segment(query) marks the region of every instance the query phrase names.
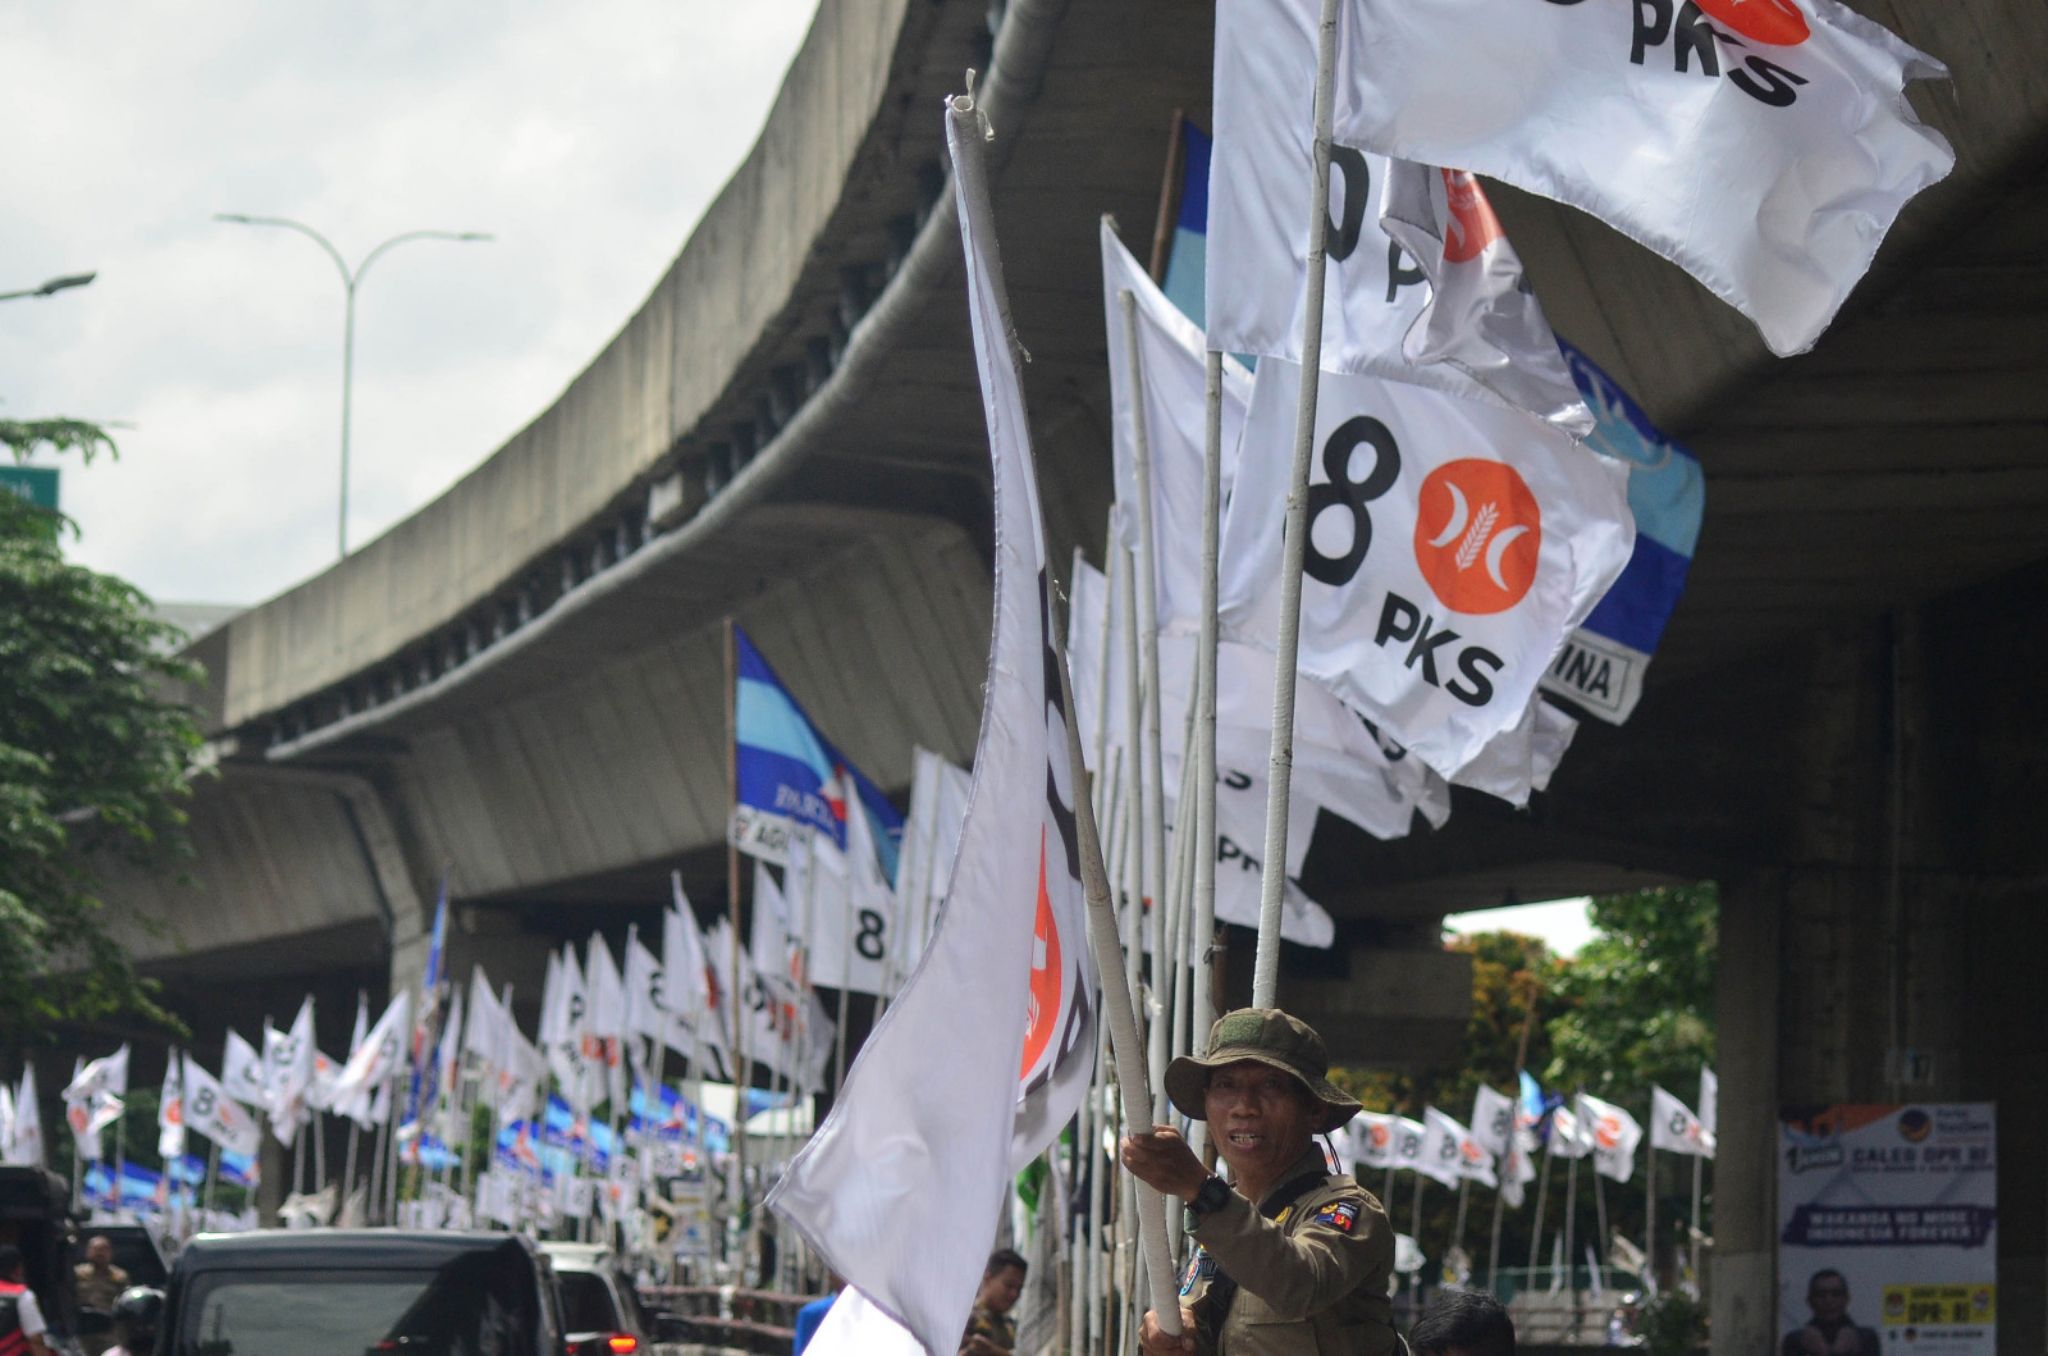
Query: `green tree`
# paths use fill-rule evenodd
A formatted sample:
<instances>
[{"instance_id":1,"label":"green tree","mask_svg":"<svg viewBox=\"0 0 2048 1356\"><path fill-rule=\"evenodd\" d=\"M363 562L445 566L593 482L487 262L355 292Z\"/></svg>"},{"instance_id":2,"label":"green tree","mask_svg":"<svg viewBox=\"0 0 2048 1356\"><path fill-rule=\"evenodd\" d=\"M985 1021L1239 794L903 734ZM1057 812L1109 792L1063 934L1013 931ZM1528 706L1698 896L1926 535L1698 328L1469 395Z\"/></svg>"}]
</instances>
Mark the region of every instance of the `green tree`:
<instances>
[{"instance_id":1,"label":"green tree","mask_svg":"<svg viewBox=\"0 0 2048 1356\"><path fill-rule=\"evenodd\" d=\"M1592 901L1591 916L1597 935L1559 975L1557 992L1568 1010L1551 1023L1547 1083L1567 1093L1579 1088L1646 1114L1651 1083L1656 1083L1691 1103L1701 1067L1713 1064L1715 1043L1714 997L1719 899L1716 885L1704 883L1600 897Z\"/></svg>"},{"instance_id":2,"label":"green tree","mask_svg":"<svg viewBox=\"0 0 2048 1356\"><path fill-rule=\"evenodd\" d=\"M130 584L65 561L61 533L76 527L11 495L0 494L0 938L0 1046L14 1052L63 1023L98 1020L124 1013L174 1025L113 935L91 861L110 857L160 871L188 850L182 805L202 739L191 713L165 694L197 678L196 670L172 657L182 633L150 616L148 599ZM116 451L106 431L80 420L0 421L0 452L20 460L43 448L91 458Z\"/></svg>"}]
</instances>

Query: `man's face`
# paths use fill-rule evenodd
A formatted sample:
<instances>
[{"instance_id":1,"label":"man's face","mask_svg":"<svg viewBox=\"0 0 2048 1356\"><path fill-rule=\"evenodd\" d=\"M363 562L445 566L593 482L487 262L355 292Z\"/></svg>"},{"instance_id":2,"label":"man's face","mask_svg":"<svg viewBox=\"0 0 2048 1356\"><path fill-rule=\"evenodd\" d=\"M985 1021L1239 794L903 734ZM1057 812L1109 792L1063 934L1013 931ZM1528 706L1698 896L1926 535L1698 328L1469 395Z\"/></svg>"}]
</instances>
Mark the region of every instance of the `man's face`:
<instances>
[{"instance_id":1,"label":"man's face","mask_svg":"<svg viewBox=\"0 0 2048 1356\"><path fill-rule=\"evenodd\" d=\"M1311 1143L1318 1114L1317 1105L1292 1075L1249 1059L1226 1065L1211 1073L1205 1095L1205 1111L1218 1152L1237 1176L1272 1182L1306 1152Z\"/></svg>"},{"instance_id":2,"label":"man's face","mask_svg":"<svg viewBox=\"0 0 2048 1356\"><path fill-rule=\"evenodd\" d=\"M87 1255L88 1259L95 1267L104 1268L110 1265L113 1259L113 1252L110 1241L104 1237L95 1237L88 1242Z\"/></svg>"},{"instance_id":3,"label":"man's face","mask_svg":"<svg viewBox=\"0 0 2048 1356\"><path fill-rule=\"evenodd\" d=\"M982 1288L982 1303L993 1312L1000 1314L1009 1312L1020 1299L1025 1280L1025 1271L1021 1268L1010 1266L1001 1269L985 1278Z\"/></svg>"},{"instance_id":4,"label":"man's face","mask_svg":"<svg viewBox=\"0 0 2048 1356\"><path fill-rule=\"evenodd\" d=\"M1843 1319L1848 1306L1849 1292L1846 1280L1840 1276L1831 1274L1818 1277L1811 1284L1808 1297L1813 1317L1816 1321L1833 1322Z\"/></svg>"}]
</instances>

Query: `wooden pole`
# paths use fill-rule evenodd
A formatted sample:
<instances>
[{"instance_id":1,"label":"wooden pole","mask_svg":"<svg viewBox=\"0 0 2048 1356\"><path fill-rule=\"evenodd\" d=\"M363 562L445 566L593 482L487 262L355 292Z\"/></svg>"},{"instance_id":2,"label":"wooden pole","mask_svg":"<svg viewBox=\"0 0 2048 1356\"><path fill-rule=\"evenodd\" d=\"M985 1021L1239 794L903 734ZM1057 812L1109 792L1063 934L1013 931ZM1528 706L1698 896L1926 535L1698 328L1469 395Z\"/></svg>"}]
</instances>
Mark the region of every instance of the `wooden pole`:
<instances>
[{"instance_id":1,"label":"wooden pole","mask_svg":"<svg viewBox=\"0 0 2048 1356\"><path fill-rule=\"evenodd\" d=\"M1185 152L1185 114L1183 109L1176 107L1172 117L1155 222L1148 272L1155 282L1162 282L1181 198L1181 173Z\"/></svg>"},{"instance_id":2,"label":"wooden pole","mask_svg":"<svg viewBox=\"0 0 2048 1356\"><path fill-rule=\"evenodd\" d=\"M1307 286L1302 330L1300 383L1281 572L1281 593L1275 649L1275 679L1259 926L1253 981L1253 1004L1260 1007L1274 1006L1277 996L1279 941L1284 897L1304 553L1308 530L1307 499L1319 387L1326 267L1329 180L1333 115L1333 75L1340 0L1323 0L1318 32L1318 62L1314 102L1315 131L1307 249Z\"/></svg>"}]
</instances>

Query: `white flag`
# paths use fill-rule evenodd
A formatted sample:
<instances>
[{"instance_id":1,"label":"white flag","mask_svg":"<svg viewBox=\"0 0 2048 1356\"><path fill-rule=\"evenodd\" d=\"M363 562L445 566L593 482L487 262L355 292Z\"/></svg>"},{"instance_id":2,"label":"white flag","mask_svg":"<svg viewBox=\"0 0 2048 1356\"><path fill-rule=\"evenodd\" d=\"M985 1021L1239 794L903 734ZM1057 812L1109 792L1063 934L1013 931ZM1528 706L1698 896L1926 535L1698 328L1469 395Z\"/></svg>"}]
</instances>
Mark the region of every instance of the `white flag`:
<instances>
[{"instance_id":1,"label":"white flag","mask_svg":"<svg viewBox=\"0 0 2048 1356\"><path fill-rule=\"evenodd\" d=\"M915 969L943 900L943 890L951 875L972 782L970 774L928 749L917 747L914 752L912 788L899 862L897 898L899 910L891 992Z\"/></svg>"},{"instance_id":2,"label":"white flag","mask_svg":"<svg viewBox=\"0 0 2048 1356\"><path fill-rule=\"evenodd\" d=\"M1718 1077L1712 1068L1703 1065L1700 1076L1700 1088L1698 1101L1700 1121L1706 1134L1713 1137L1717 1132L1718 1092Z\"/></svg>"},{"instance_id":3,"label":"white flag","mask_svg":"<svg viewBox=\"0 0 2048 1356\"><path fill-rule=\"evenodd\" d=\"M0 1149L0 1158L12 1164L42 1167L46 1158L34 1066L26 1062L15 1094L12 1124Z\"/></svg>"},{"instance_id":4,"label":"white flag","mask_svg":"<svg viewBox=\"0 0 2048 1356\"><path fill-rule=\"evenodd\" d=\"M127 1089L130 1046L125 1043L112 1054L95 1059L82 1065L74 1079L62 1092L66 1101L90 1102L103 1095L125 1097Z\"/></svg>"},{"instance_id":5,"label":"white flag","mask_svg":"<svg viewBox=\"0 0 2048 1356\"><path fill-rule=\"evenodd\" d=\"M263 1059L254 1047L230 1027L226 1033L220 1083L232 1098L252 1108L264 1106L268 1101L268 1084Z\"/></svg>"},{"instance_id":6,"label":"white flag","mask_svg":"<svg viewBox=\"0 0 2048 1356\"><path fill-rule=\"evenodd\" d=\"M160 1094L158 1115L159 1129L158 1153L161 1159L168 1163L185 1152L186 1144L183 1109L182 1058L174 1047L170 1052Z\"/></svg>"},{"instance_id":7,"label":"white flag","mask_svg":"<svg viewBox=\"0 0 2048 1356\"><path fill-rule=\"evenodd\" d=\"M714 980L700 932L678 876L672 875L672 906L664 918L662 1001L666 1009L683 1024L690 1037L690 1047L678 1050L693 1061L704 1062L696 1071L701 1077L730 1067L728 1011Z\"/></svg>"},{"instance_id":8,"label":"white flag","mask_svg":"<svg viewBox=\"0 0 2048 1356\"><path fill-rule=\"evenodd\" d=\"M1715 1147L1712 1136L1706 1132L1700 1118L1674 1096L1659 1086L1652 1086L1650 1141L1653 1148L1684 1155L1713 1157Z\"/></svg>"},{"instance_id":9,"label":"white flag","mask_svg":"<svg viewBox=\"0 0 2048 1356\"><path fill-rule=\"evenodd\" d=\"M1519 722L1494 737L1451 779L1453 783L1499 797L1519 807L1526 805L1532 792L1545 790L1577 732L1579 722L1538 695L1531 698Z\"/></svg>"},{"instance_id":10,"label":"white flag","mask_svg":"<svg viewBox=\"0 0 2048 1356\"><path fill-rule=\"evenodd\" d=\"M789 906L793 922L809 939L806 974L811 985L880 995L888 985L887 957L897 923L896 901L876 850L872 824L858 794L847 796L846 851L842 854L823 835L813 835L804 869L813 871L808 881L793 880ZM759 957L758 964L773 966L774 957Z\"/></svg>"},{"instance_id":11,"label":"white flag","mask_svg":"<svg viewBox=\"0 0 2048 1356\"><path fill-rule=\"evenodd\" d=\"M215 1079L188 1054L183 1059L183 1111L185 1128L204 1135L225 1150L246 1155L256 1154L260 1147L260 1135L256 1119Z\"/></svg>"},{"instance_id":12,"label":"white flag","mask_svg":"<svg viewBox=\"0 0 2048 1356\"><path fill-rule=\"evenodd\" d=\"M1465 1175L1464 1146L1471 1136L1467 1128L1435 1107L1426 1107L1423 1124L1424 1130L1415 1169L1423 1174L1448 1186L1456 1186L1461 1177Z\"/></svg>"},{"instance_id":13,"label":"white flag","mask_svg":"<svg viewBox=\"0 0 2048 1356\"><path fill-rule=\"evenodd\" d=\"M1373 377L1325 376L1318 405L1300 622L1300 667L1442 775L1453 777L1495 737L1522 721L1545 669L1628 561L1634 537L1622 464L1597 456L1528 416ZM1239 475L1224 531L1221 588L1222 621L1233 638L1271 652L1276 647L1284 510L1300 368L1271 359L1260 365Z\"/></svg>"},{"instance_id":14,"label":"white flag","mask_svg":"<svg viewBox=\"0 0 2048 1356\"><path fill-rule=\"evenodd\" d=\"M1021 381L982 175L976 111L961 99L949 108L948 132L967 268L970 323L983 390L993 466L995 618L972 792L946 908L917 971L878 1023L831 1114L771 1195L769 1203L816 1244L835 1270L937 1353L956 1349L1015 1173L1050 1142L1078 1107L1093 1071L1095 992L1086 946L1074 801L1080 770L1071 764L1062 676ZM946 1077L930 1076L935 1041L946 1051Z\"/></svg>"},{"instance_id":15,"label":"white flag","mask_svg":"<svg viewBox=\"0 0 2048 1356\"><path fill-rule=\"evenodd\" d=\"M1110 377L1113 466L1119 535L1127 549L1139 549L1133 413L1142 394L1148 436L1154 545L1156 617L1161 630L1197 628L1200 622L1206 406L1206 362L1203 332L1168 299L1117 237L1111 220L1105 217L1100 228L1107 344ZM1223 359L1222 408L1222 482L1226 497L1252 386L1252 375L1234 358ZM1133 294L1142 383L1130 372L1119 293L1127 290Z\"/></svg>"},{"instance_id":16,"label":"white flag","mask_svg":"<svg viewBox=\"0 0 2048 1356\"><path fill-rule=\"evenodd\" d=\"M729 918L721 916L708 939L707 953L721 1002L728 1004L737 988L743 1037L735 1043L749 1063L756 1062L806 1088L823 1088L829 1072L835 1029L823 1011L802 1001L792 984L781 976L763 976L747 948L739 949L739 972L735 977L732 964L733 932ZM798 1041L801 1015L804 1040Z\"/></svg>"},{"instance_id":17,"label":"white flag","mask_svg":"<svg viewBox=\"0 0 2048 1356\"><path fill-rule=\"evenodd\" d=\"M303 1001L291 1027L266 1054L270 1084L269 1108L273 1133L286 1146L292 1146L298 1127L309 1119L311 1096L319 1055L315 1046L315 1016L313 999L309 994Z\"/></svg>"},{"instance_id":18,"label":"white flag","mask_svg":"<svg viewBox=\"0 0 2048 1356\"><path fill-rule=\"evenodd\" d=\"M1263 775L1220 766L1217 775L1216 820L1215 919L1256 929L1260 918L1261 870L1267 781ZM1284 882L1280 934L1287 941L1317 949L1328 949L1334 942L1334 920L1294 879L1308 850L1316 808L1298 796L1290 796L1292 809L1306 814L1291 815L1289 842L1290 873ZM1172 827L1178 796L1170 793L1165 804L1170 861L1173 850ZM1179 786L1178 760L1165 769L1168 788ZM1189 939L1195 952L1207 947L1207 939Z\"/></svg>"},{"instance_id":19,"label":"white flag","mask_svg":"<svg viewBox=\"0 0 2048 1356\"><path fill-rule=\"evenodd\" d=\"M620 972L602 935L593 932L587 947L586 981L588 1005L584 1034L584 1051L587 1062L597 1077L590 1094L593 1102L607 1098L620 1105L628 1094L624 1061L624 1037L626 1030L626 999Z\"/></svg>"},{"instance_id":20,"label":"white flag","mask_svg":"<svg viewBox=\"0 0 2048 1356\"><path fill-rule=\"evenodd\" d=\"M1592 1140L1579 1118L1569 1107L1559 1106L1551 1111L1548 1150L1555 1157L1568 1159L1583 1158L1593 1151Z\"/></svg>"},{"instance_id":21,"label":"white flag","mask_svg":"<svg viewBox=\"0 0 2048 1356\"><path fill-rule=\"evenodd\" d=\"M1578 1097L1579 1117L1583 1134L1591 1140L1596 1171L1618 1182L1629 1182L1633 1177L1635 1152L1643 1136L1641 1125L1624 1109L1582 1092Z\"/></svg>"},{"instance_id":22,"label":"white flag","mask_svg":"<svg viewBox=\"0 0 2048 1356\"><path fill-rule=\"evenodd\" d=\"M578 1112L586 1112L601 1098L602 1069L591 1060L585 1043L589 1002L582 970L571 947L567 945L551 961L545 983L540 1033L541 1043L562 1095Z\"/></svg>"},{"instance_id":23,"label":"white flag","mask_svg":"<svg viewBox=\"0 0 2048 1356\"><path fill-rule=\"evenodd\" d=\"M1487 1153L1498 1156L1506 1153L1513 1139L1516 1122L1516 1103L1514 1099L1483 1083L1475 1094L1470 1134Z\"/></svg>"},{"instance_id":24,"label":"white flag","mask_svg":"<svg viewBox=\"0 0 2048 1356\"><path fill-rule=\"evenodd\" d=\"M1470 172L1390 159L1379 207L1383 228L1416 259L1430 280L1430 300L1403 340L1403 356L1413 365L1445 364L1462 371L1503 403L1528 412L1579 438L1593 432L1596 423L1568 368L1554 332L1479 181Z\"/></svg>"},{"instance_id":25,"label":"white flag","mask_svg":"<svg viewBox=\"0 0 2048 1356\"><path fill-rule=\"evenodd\" d=\"M1502 1200L1507 1206L1519 1209L1524 1202L1526 1184L1536 1179L1537 1173L1530 1151L1517 1136L1510 1136L1505 1155L1502 1160L1499 1188Z\"/></svg>"},{"instance_id":26,"label":"white flag","mask_svg":"<svg viewBox=\"0 0 2048 1356\"><path fill-rule=\"evenodd\" d=\"M1353 1157L1360 1167L1382 1169L1400 1166L1397 1149L1397 1133L1402 1118L1389 1113L1360 1112L1350 1126Z\"/></svg>"},{"instance_id":27,"label":"white flag","mask_svg":"<svg viewBox=\"0 0 2048 1356\"><path fill-rule=\"evenodd\" d=\"M1949 173L1955 157L1943 137L1916 119L1902 94L1906 80L1946 76L1945 67L1834 0L1782 0L1500 5L1493 0L1435 0L1427 5L1355 0L1341 26L1335 139L1427 164L1458 166L1582 208L1681 266L1755 322L1773 351L1786 356L1811 348L1864 272L1905 201Z\"/></svg>"},{"instance_id":28,"label":"white flag","mask_svg":"<svg viewBox=\"0 0 2048 1356\"><path fill-rule=\"evenodd\" d=\"M393 996L385 1011L355 1047L335 1081L336 1105L347 1106L358 1097L373 1099L399 1070L407 1048L409 995L403 989ZM375 1111L375 1101L370 1099L364 1112L351 1112L359 1118ZM198 1127L191 1115L189 1100L191 1090L188 1085L188 1123Z\"/></svg>"}]
</instances>

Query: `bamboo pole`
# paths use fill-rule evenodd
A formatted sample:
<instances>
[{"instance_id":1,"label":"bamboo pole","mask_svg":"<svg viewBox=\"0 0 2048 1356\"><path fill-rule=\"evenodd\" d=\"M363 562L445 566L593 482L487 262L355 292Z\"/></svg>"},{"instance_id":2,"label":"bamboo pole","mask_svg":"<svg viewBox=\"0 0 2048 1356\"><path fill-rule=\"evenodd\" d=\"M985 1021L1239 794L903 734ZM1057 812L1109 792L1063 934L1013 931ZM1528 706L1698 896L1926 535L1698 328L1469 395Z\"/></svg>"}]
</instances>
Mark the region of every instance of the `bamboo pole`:
<instances>
[{"instance_id":1,"label":"bamboo pole","mask_svg":"<svg viewBox=\"0 0 2048 1356\"><path fill-rule=\"evenodd\" d=\"M1284 539L1276 651L1267 812L1253 996L1254 1006L1273 1006L1277 996L1279 941L1284 896L1304 551L1307 537L1307 496L1319 387L1326 266L1329 180L1333 115L1333 73L1340 0L1322 0L1314 106L1315 124L1307 251L1307 289L1302 330L1300 386Z\"/></svg>"}]
</instances>

